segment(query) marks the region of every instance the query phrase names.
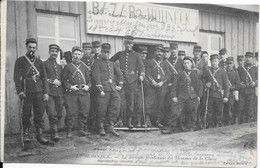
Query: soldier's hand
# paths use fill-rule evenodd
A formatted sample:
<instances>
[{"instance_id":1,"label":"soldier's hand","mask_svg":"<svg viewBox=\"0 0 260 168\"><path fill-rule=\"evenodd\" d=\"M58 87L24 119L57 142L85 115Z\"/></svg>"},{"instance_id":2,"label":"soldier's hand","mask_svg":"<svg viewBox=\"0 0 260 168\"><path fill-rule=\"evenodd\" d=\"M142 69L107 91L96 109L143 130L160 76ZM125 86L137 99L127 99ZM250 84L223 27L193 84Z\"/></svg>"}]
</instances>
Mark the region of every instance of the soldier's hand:
<instances>
[{"instance_id":1,"label":"soldier's hand","mask_svg":"<svg viewBox=\"0 0 260 168\"><path fill-rule=\"evenodd\" d=\"M118 92L119 91L122 89L120 86L116 86L115 88Z\"/></svg>"},{"instance_id":2,"label":"soldier's hand","mask_svg":"<svg viewBox=\"0 0 260 168\"><path fill-rule=\"evenodd\" d=\"M105 92L103 91L101 91L101 96L105 96Z\"/></svg>"},{"instance_id":3,"label":"soldier's hand","mask_svg":"<svg viewBox=\"0 0 260 168\"><path fill-rule=\"evenodd\" d=\"M157 86L158 85L156 81L154 80L152 80L152 84L155 86Z\"/></svg>"},{"instance_id":4,"label":"soldier's hand","mask_svg":"<svg viewBox=\"0 0 260 168\"><path fill-rule=\"evenodd\" d=\"M163 83L162 81L158 83L159 88L160 87L164 84Z\"/></svg>"},{"instance_id":5,"label":"soldier's hand","mask_svg":"<svg viewBox=\"0 0 260 168\"><path fill-rule=\"evenodd\" d=\"M82 88L83 90L88 91L89 91L89 86L84 84L83 83Z\"/></svg>"},{"instance_id":6,"label":"soldier's hand","mask_svg":"<svg viewBox=\"0 0 260 168\"><path fill-rule=\"evenodd\" d=\"M20 92L18 95L20 99L24 99L26 96L24 92Z\"/></svg>"},{"instance_id":7,"label":"soldier's hand","mask_svg":"<svg viewBox=\"0 0 260 168\"><path fill-rule=\"evenodd\" d=\"M144 79L144 77L142 75L139 77L140 81L143 81Z\"/></svg>"},{"instance_id":8,"label":"soldier's hand","mask_svg":"<svg viewBox=\"0 0 260 168\"><path fill-rule=\"evenodd\" d=\"M198 101L200 102L200 97L198 97Z\"/></svg>"},{"instance_id":9,"label":"soldier's hand","mask_svg":"<svg viewBox=\"0 0 260 168\"><path fill-rule=\"evenodd\" d=\"M255 86L255 82L253 80L250 84L251 87L254 87Z\"/></svg>"},{"instance_id":10,"label":"soldier's hand","mask_svg":"<svg viewBox=\"0 0 260 168\"><path fill-rule=\"evenodd\" d=\"M240 88L245 88L246 87L245 83L241 82L240 86L242 87Z\"/></svg>"},{"instance_id":11,"label":"soldier's hand","mask_svg":"<svg viewBox=\"0 0 260 168\"><path fill-rule=\"evenodd\" d=\"M71 85L71 90L76 91L78 91L79 90L78 85L73 85L72 87Z\"/></svg>"},{"instance_id":12,"label":"soldier's hand","mask_svg":"<svg viewBox=\"0 0 260 168\"><path fill-rule=\"evenodd\" d=\"M236 87L232 86L230 88L231 91L235 90L235 88Z\"/></svg>"},{"instance_id":13,"label":"soldier's hand","mask_svg":"<svg viewBox=\"0 0 260 168\"><path fill-rule=\"evenodd\" d=\"M46 101L50 100L49 99L49 95L48 94L44 94L43 96L43 100Z\"/></svg>"},{"instance_id":14,"label":"soldier's hand","mask_svg":"<svg viewBox=\"0 0 260 168\"><path fill-rule=\"evenodd\" d=\"M223 101L225 103L229 102L228 101L228 98L224 98Z\"/></svg>"},{"instance_id":15,"label":"soldier's hand","mask_svg":"<svg viewBox=\"0 0 260 168\"><path fill-rule=\"evenodd\" d=\"M206 83L206 87L209 88L211 87L211 82L207 82L209 83Z\"/></svg>"},{"instance_id":16,"label":"soldier's hand","mask_svg":"<svg viewBox=\"0 0 260 168\"><path fill-rule=\"evenodd\" d=\"M57 79L56 78L53 82L54 85L60 86L61 84L61 82Z\"/></svg>"},{"instance_id":17,"label":"soldier's hand","mask_svg":"<svg viewBox=\"0 0 260 168\"><path fill-rule=\"evenodd\" d=\"M178 101L177 97L175 97L171 99L174 101L172 102L177 103Z\"/></svg>"}]
</instances>

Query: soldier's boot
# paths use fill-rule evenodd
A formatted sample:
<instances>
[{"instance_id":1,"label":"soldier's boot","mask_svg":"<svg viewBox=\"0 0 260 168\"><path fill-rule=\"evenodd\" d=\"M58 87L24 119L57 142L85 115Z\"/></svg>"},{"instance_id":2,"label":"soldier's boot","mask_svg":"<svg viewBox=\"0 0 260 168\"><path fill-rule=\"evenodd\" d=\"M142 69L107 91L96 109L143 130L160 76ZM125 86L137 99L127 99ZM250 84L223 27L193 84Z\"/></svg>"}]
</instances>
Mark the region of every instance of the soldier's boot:
<instances>
[{"instance_id":1,"label":"soldier's boot","mask_svg":"<svg viewBox=\"0 0 260 168\"><path fill-rule=\"evenodd\" d=\"M23 141L25 142L29 142L30 141L29 128L24 128L23 132L24 130L23 137Z\"/></svg>"},{"instance_id":2,"label":"soldier's boot","mask_svg":"<svg viewBox=\"0 0 260 168\"><path fill-rule=\"evenodd\" d=\"M141 118L139 117L137 117L137 123L136 127L140 128L141 126Z\"/></svg>"},{"instance_id":3,"label":"soldier's boot","mask_svg":"<svg viewBox=\"0 0 260 168\"><path fill-rule=\"evenodd\" d=\"M115 131L113 125L111 123L108 127L108 129L107 129L109 133L111 133L113 135L118 137L119 135L119 133Z\"/></svg>"},{"instance_id":4,"label":"soldier's boot","mask_svg":"<svg viewBox=\"0 0 260 168\"><path fill-rule=\"evenodd\" d=\"M100 123L99 133L101 136L105 136L106 133L104 128L104 124L102 123Z\"/></svg>"},{"instance_id":5,"label":"soldier's boot","mask_svg":"<svg viewBox=\"0 0 260 168\"><path fill-rule=\"evenodd\" d=\"M132 123L132 117L129 117L128 120L128 126L129 128L133 128L134 127Z\"/></svg>"},{"instance_id":6,"label":"soldier's boot","mask_svg":"<svg viewBox=\"0 0 260 168\"><path fill-rule=\"evenodd\" d=\"M81 127L79 131L78 136L83 137L81 136L86 136L87 134L84 129L84 127Z\"/></svg>"},{"instance_id":7,"label":"soldier's boot","mask_svg":"<svg viewBox=\"0 0 260 168\"><path fill-rule=\"evenodd\" d=\"M144 127L151 127L151 122L149 114L148 116L147 114L145 123Z\"/></svg>"},{"instance_id":8,"label":"soldier's boot","mask_svg":"<svg viewBox=\"0 0 260 168\"><path fill-rule=\"evenodd\" d=\"M171 127L166 127L166 129L161 131L162 134L172 134L173 132L173 128Z\"/></svg>"},{"instance_id":9,"label":"soldier's boot","mask_svg":"<svg viewBox=\"0 0 260 168\"><path fill-rule=\"evenodd\" d=\"M60 138L58 134L58 126L56 125L54 125L52 129L51 138L54 142L58 142Z\"/></svg>"},{"instance_id":10,"label":"soldier's boot","mask_svg":"<svg viewBox=\"0 0 260 168\"><path fill-rule=\"evenodd\" d=\"M43 137L42 128L37 128L36 140L41 144L43 145L47 145L49 142L47 139Z\"/></svg>"},{"instance_id":11,"label":"soldier's boot","mask_svg":"<svg viewBox=\"0 0 260 168\"><path fill-rule=\"evenodd\" d=\"M163 128L163 124L162 126L161 121L159 118L156 122L156 124L159 128Z\"/></svg>"},{"instance_id":12,"label":"soldier's boot","mask_svg":"<svg viewBox=\"0 0 260 168\"><path fill-rule=\"evenodd\" d=\"M67 138L72 138L72 130L73 129L69 128L67 130Z\"/></svg>"},{"instance_id":13,"label":"soldier's boot","mask_svg":"<svg viewBox=\"0 0 260 168\"><path fill-rule=\"evenodd\" d=\"M220 127L224 126L223 125L221 121L218 121L216 124L216 128Z\"/></svg>"},{"instance_id":14,"label":"soldier's boot","mask_svg":"<svg viewBox=\"0 0 260 168\"><path fill-rule=\"evenodd\" d=\"M86 125L85 130L86 134L88 135L92 134L91 133Z\"/></svg>"},{"instance_id":15,"label":"soldier's boot","mask_svg":"<svg viewBox=\"0 0 260 168\"><path fill-rule=\"evenodd\" d=\"M241 124L240 123L240 119L241 118L237 117L235 119L235 125Z\"/></svg>"},{"instance_id":16,"label":"soldier's boot","mask_svg":"<svg viewBox=\"0 0 260 168\"><path fill-rule=\"evenodd\" d=\"M114 127L123 127L123 122L121 118L120 118L116 124L115 123Z\"/></svg>"}]
</instances>

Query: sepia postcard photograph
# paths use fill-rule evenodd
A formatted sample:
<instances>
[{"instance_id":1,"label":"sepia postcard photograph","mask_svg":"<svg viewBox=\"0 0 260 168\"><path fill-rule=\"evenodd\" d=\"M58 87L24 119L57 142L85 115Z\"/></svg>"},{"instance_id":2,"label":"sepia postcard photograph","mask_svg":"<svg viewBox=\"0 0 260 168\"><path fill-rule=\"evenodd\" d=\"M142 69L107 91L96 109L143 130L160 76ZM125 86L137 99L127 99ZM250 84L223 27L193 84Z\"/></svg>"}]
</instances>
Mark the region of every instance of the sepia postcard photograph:
<instances>
[{"instance_id":1,"label":"sepia postcard photograph","mask_svg":"<svg viewBox=\"0 0 260 168\"><path fill-rule=\"evenodd\" d=\"M183 167L236 167L250 168L257 167L258 70L259 32L259 2L253 1L232 3L226 2L158 1L91 1L87 0L79 1L6 0L1 2L1 151L1 162L8 163L58 164L124 166Z\"/></svg>"}]
</instances>

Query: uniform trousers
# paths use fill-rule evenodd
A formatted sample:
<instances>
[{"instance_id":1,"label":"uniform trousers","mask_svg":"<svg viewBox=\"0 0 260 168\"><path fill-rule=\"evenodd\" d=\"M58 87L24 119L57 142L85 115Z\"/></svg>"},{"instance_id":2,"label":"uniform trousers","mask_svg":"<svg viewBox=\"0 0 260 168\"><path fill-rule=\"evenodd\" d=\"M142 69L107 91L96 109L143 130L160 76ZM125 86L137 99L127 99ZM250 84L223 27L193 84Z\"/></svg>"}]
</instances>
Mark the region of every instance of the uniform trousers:
<instances>
[{"instance_id":1,"label":"uniform trousers","mask_svg":"<svg viewBox=\"0 0 260 168\"><path fill-rule=\"evenodd\" d=\"M50 125L52 128L55 125L57 125L59 121L62 117L63 103L63 97L61 96L55 96L49 95L49 99L46 104L46 111L49 119Z\"/></svg>"}]
</instances>

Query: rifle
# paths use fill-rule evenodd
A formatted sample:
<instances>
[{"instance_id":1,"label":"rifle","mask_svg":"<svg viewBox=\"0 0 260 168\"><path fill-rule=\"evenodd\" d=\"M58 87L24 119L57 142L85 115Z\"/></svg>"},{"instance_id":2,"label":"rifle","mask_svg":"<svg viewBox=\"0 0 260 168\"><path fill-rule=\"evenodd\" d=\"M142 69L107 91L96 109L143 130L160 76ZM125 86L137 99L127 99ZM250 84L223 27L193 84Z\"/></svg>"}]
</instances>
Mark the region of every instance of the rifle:
<instances>
[{"instance_id":1,"label":"rifle","mask_svg":"<svg viewBox=\"0 0 260 168\"><path fill-rule=\"evenodd\" d=\"M144 101L144 92L143 85L143 81L141 81L141 87L142 101L142 111L143 115L144 123L146 122L145 112ZM145 126L145 132L147 132L147 126ZM145 123L145 125L146 125L146 124Z\"/></svg>"},{"instance_id":2,"label":"rifle","mask_svg":"<svg viewBox=\"0 0 260 168\"><path fill-rule=\"evenodd\" d=\"M208 107L208 105L209 93L209 89L207 87L206 92L206 96L205 109L204 122L204 126L206 130L207 123L207 119Z\"/></svg>"},{"instance_id":3,"label":"rifle","mask_svg":"<svg viewBox=\"0 0 260 168\"><path fill-rule=\"evenodd\" d=\"M24 99L20 99L20 105L19 112L20 126L20 130L21 138L22 148L24 149L23 133L23 120L22 119L23 113ZM25 87L26 83L25 79L23 79L24 89L24 94L26 91L26 85Z\"/></svg>"},{"instance_id":4,"label":"rifle","mask_svg":"<svg viewBox=\"0 0 260 168\"><path fill-rule=\"evenodd\" d=\"M214 76L213 76L212 72L208 69L208 71L211 77L216 85L217 89L221 96L222 97L223 97L220 86L218 82Z\"/></svg>"}]
</instances>

